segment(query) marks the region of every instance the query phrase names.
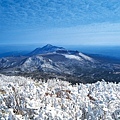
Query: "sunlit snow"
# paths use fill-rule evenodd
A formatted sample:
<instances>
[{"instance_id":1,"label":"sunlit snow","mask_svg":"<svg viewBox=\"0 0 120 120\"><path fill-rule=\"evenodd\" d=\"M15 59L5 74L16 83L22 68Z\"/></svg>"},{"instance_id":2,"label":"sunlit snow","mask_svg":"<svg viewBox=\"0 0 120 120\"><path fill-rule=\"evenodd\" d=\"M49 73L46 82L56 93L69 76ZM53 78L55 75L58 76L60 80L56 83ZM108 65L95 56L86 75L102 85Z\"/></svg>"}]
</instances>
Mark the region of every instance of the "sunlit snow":
<instances>
[{"instance_id":1,"label":"sunlit snow","mask_svg":"<svg viewBox=\"0 0 120 120\"><path fill-rule=\"evenodd\" d=\"M29 78L10 76L12 77L1 75L0 76L0 120L31 120L29 119L36 120L119 120L120 118L120 83L116 84L117 83L107 83L104 81L91 84L77 84L72 86L70 83L56 79L52 79L45 82L39 81L35 81Z\"/></svg>"},{"instance_id":2,"label":"sunlit snow","mask_svg":"<svg viewBox=\"0 0 120 120\"><path fill-rule=\"evenodd\" d=\"M82 53L79 53L80 56L86 60L88 60L92 62L93 60L93 59L86 55Z\"/></svg>"},{"instance_id":3,"label":"sunlit snow","mask_svg":"<svg viewBox=\"0 0 120 120\"><path fill-rule=\"evenodd\" d=\"M65 54L64 56L69 59L75 59L79 61L83 60L78 56L74 55L69 55Z\"/></svg>"}]
</instances>

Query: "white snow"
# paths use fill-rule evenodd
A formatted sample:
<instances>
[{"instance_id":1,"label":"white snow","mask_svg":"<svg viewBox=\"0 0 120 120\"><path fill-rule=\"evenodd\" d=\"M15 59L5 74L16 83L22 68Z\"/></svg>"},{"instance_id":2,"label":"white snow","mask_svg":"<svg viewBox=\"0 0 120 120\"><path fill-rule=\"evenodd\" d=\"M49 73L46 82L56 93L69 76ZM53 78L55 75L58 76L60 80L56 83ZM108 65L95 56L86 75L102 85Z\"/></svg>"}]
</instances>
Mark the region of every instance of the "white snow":
<instances>
[{"instance_id":1,"label":"white snow","mask_svg":"<svg viewBox=\"0 0 120 120\"><path fill-rule=\"evenodd\" d=\"M54 120L116 120L114 119L119 120L120 118L120 83L116 84L117 83L106 83L105 81L93 83L94 84L77 84L72 86L71 84L65 81L61 81L57 79L53 79L49 80L46 82L42 82L41 80L37 82L29 78L11 76L0 75L0 120Z\"/></svg>"},{"instance_id":2,"label":"white snow","mask_svg":"<svg viewBox=\"0 0 120 120\"><path fill-rule=\"evenodd\" d=\"M66 58L70 59L74 59L79 61L86 60L92 62L94 61L92 58L82 53L79 53L79 56L75 55L63 54Z\"/></svg>"},{"instance_id":3,"label":"white snow","mask_svg":"<svg viewBox=\"0 0 120 120\"><path fill-rule=\"evenodd\" d=\"M75 59L79 61L83 60L78 56L74 55L72 55L64 54L65 57L69 59Z\"/></svg>"},{"instance_id":4,"label":"white snow","mask_svg":"<svg viewBox=\"0 0 120 120\"><path fill-rule=\"evenodd\" d=\"M53 66L51 64L45 63L40 66L43 68L49 68L53 69Z\"/></svg>"},{"instance_id":5,"label":"white snow","mask_svg":"<svg viewBox=\"0 0 120 120\"><path fill-rule=\"evenodd\" d=\"M93 62L93 59L86 55L82 53L79 53L79 54L83 59Z\"/></svg>"},{"instance_id":6,"label":"white snow","mask_svg":"<svg viewBox=\"0 0 120 120\"><path fill-rule=\"evenodd\" d=\"M21 70L26 71L24 70L28 71L26 70L31 71L33 71L40 67L43 68L48 68L53 69L53 66L50 64L52 64L52 60L49 60L51 59L46 60L41 56L38 55L38 56L29 57L24 63L21 68Z\"/></svg>"}]
</instances>

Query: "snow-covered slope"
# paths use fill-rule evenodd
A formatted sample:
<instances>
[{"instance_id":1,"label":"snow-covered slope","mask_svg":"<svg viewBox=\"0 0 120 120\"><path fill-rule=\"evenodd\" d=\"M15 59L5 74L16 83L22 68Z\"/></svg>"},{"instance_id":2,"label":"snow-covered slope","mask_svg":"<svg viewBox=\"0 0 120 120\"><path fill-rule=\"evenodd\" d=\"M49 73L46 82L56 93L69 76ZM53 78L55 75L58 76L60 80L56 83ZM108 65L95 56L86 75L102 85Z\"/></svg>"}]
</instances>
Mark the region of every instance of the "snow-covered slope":
<instances>
[{"instance_id":1,"label":"snow-covered slope","mask_svg":"<svg viewBox=\"0 0 120 120\"><path fill-rule=\"evenodd\" d=\"M83 60L78 56L72 55L66 55L68 54L64 55L66 58L70 59L74 59L79 61Z\"/></svg>"},{"instance_id":2,"label":"snow-covered slope","mask_svg":"<svg viewBox=\"0 0 120 120\"><path fill-rule=\"evenodd\" d=\"M88 56L77 51L68 50L62 47L52 46L54 45L46 44L48 45L41 47L43 48L37 48L28 54L26 55L28 56L20 57L12 57L4 58L0 59L0 68L2 69L6 69L6 71L9 67L11 69L15 68L14 70L25 72L29 72L38 71L47 72L62 73L66 73L73 74L74 71L78 71L76 69L76 65L80 68L85 68L87 66L91 67L92 64L94 64L95 60L92 58Z\"/></svg>"},{"instance_id":3,"label":"snow-covered slope","mask_svg":"<svg viewBox=\"0 0 120 120\"><path fill-rule=\"evenodd\" d=\"M93 62L94 60L90 57L82 53L79 53L79 54L83 59Z\"/></svg>"},{"instance_id":4,"label":"snow-covered slope","mask_svg":"<svg viewBox=\"0 0 120 120\"><path fill-rule=\"evenodd\" d=\"M63 73L68 73L68 72L72 74L72 71L76 71L74 70L76 65L80 68L81 67L86 68L86 66L92 66L92 63L93 65L95 60L91 58L92 59L88 59L89 57L84 58L79 55L69 54L61 54L55 53L51 53L49 54L37 55L29 57L18 67L22 70L21 71L27 72L26 71L30 72L38 70L36 71L39 71L55 72L56 74L56 72Z\"/></svg>"},{"instance_id":5,"label":"snow-covered slope","mask_svg":"<svg viewBox=\"0 0 120 120\"><path fill-rule=\"evenodd\" d=\"M37 55L35 56L34 56L27 58L24 62L20 67L21 71L27 72L31 72L36 71L36 70L46 72L44 71L48 71L51 72L49 71L53 72L51 71L57 72L57 71L62 72L58 70L60 69L57 69L60 67L56 65L55 65L53 61L51 59L43 57L44 56Z\"/></svg>"},{"instance_id":6,"label":"snow-covered slope","mask_svg":"<svg viewBox=\"0 0 120 120\"><path fill-rule=\"evenodd\" d=\"M0 75L0 120L31 120L29 119L36 120L119 120L120 118L120 83L117 84L113 83L107 83L103 81L92 84L85 84L87 85L81 84L77 84L73 86L70 83L56 79L48 80L47 83L40 81L33 81L32 79L28 78L11 76L11 77Z\"/></svg>"},{"instance_id":7,"label":"snow-covered slope","mask_svg":"<svg viewBox=\"0 0 120 120\"><path fill-rule=\"evenodd\" d=\"M55 53L63 55L67 58L72 59L81 60L85 59L83 60L93 61L93 59L86 55L77 51L68 50L62 47L54 46L50 44L46 44L48 45L41 47L43 48L37 48L28 54L28 56L41 55L46 54Z\"/></svg>"}]
</instances>

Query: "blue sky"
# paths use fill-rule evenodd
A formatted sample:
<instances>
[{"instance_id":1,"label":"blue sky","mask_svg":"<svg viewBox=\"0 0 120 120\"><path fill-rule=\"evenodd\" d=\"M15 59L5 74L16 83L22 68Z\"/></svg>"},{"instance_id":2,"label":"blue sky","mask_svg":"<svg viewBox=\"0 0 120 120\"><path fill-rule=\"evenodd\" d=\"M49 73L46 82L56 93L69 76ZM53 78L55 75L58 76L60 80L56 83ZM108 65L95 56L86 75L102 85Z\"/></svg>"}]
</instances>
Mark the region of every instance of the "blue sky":
<instances>
[{"instance_id":1,"label":"blue sky","mask_svg":"<svg viewBox=\"0 0 120 120\"><path fill-rule=\"evenodd\" d=\"M62 45L116 45L120 45L120 1L118 0L62 0L0 0L0 44L45 44L49 43L57 45L57 44Z\"/></svg>"}]
</instances>

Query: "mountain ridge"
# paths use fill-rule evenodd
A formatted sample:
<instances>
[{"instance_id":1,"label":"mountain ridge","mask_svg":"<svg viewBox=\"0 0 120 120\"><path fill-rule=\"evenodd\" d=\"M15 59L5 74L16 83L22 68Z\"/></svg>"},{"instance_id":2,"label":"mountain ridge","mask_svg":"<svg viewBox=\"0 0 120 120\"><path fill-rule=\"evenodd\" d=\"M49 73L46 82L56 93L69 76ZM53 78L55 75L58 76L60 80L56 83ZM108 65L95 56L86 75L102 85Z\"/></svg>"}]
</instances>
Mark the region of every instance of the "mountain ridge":
<instances>
[{"instance_id":1,"label":"mountain ridge","mask_svg":"<svg viewBox=\"0 0 120 120\"><path fill-rule=\"evenodd\" d=\"M73 50L68 50L62 47L59 47L48 44L49 45L44 46L41 48L37 48L28 54L24 56L13 57L9 57L1 58L0 61L0 73L6 74L9 75L15 75L32 76L32 77L40 79L40 78L44 79L53 78L58 78L58 77L64 80L69 80L73 83L79 82L88 83L95 82L99 80L104 79L114 81L119 81L119 68L120 64L116 64L106 63L104 61L100 61L80 52Z\"/></svg>"},{"instance_id":2,"label":"mountain ridge","mask_svg":"<svg viewBox=\"0 0 120 120\"><path fill-rule=\"evenodd\" d=\"M28 56L36 55L39 54L43 54L57 51L58 50L65 50L65 48L61 47L54 46L50 44L48 44L46 45L41 48L37 48L31 52L27 54L29 55Z\"/></svg>"}]
</instances>

